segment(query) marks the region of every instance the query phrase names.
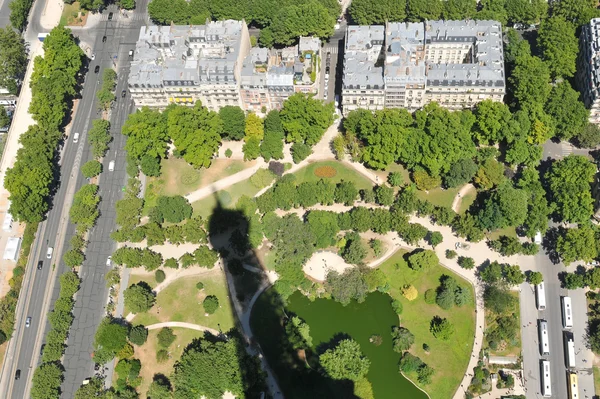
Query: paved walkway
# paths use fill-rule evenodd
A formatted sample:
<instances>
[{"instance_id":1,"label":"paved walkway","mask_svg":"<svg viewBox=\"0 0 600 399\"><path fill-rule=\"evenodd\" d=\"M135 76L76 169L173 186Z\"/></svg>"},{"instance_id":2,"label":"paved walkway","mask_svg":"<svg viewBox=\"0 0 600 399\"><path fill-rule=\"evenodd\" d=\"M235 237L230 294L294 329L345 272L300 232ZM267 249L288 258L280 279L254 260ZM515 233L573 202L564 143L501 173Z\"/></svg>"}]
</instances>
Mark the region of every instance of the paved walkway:
<instances>
[{"instance_id":1,"label":"paved walkway","mask_svg":"<svg viewBox=\"0 0 600 399\"><path fill-rule=\"evenodd\" d=\"M475 188L472 184L468 183L461 188L455 197L451 207L457 214L459 211L462 200L467 193L472 190L475 190Z\"/></svg>"},{"instance_id":2,"label":"paved walkway","mask_svg":"<svg viewBox=\"0 0 600 399\"><path fill-rule=\"evenodd\" d=\"M216 336L219 336L219 331L211 328L191 323L181 322L177 322L171 321L173 322L166 322L158 323L146 326L147 329L150 330L160 329L166 327L184 328L199 331L203 331L201 332L207 331Z\"/></svg>"}]
</instances>

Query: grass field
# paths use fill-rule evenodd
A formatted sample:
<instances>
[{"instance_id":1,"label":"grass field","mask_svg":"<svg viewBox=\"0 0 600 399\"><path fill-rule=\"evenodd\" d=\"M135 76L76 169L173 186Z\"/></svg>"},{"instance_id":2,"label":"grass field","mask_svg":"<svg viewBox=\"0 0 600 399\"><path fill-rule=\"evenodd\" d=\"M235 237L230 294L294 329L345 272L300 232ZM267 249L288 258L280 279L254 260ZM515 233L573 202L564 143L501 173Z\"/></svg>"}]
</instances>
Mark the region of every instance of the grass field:
<instances>
[{"instance_id":1,"label":"grass field","mask_svg":"<svg viewBox=\"0 0 600 399\"><path fill-rule=\"evenodd\" d=\"M459 214L463 214L466 212L476 199L477 193L475 189L473 189L468 191L466 195L463 196L461 201L460 204L458 212Z\"/></svg>"},{"instance_id":2,"label":"grass field","mask_svg":"<svg viewBox=\"0 0 600 399\"><path fill-rule=\"evenodd\" d=\"M163 195L168 196L181 195L185 195L209 184L228 176L232 175L252 166L255 162L245 162L237 160L214 160L210 168L206 169L195 169L182 159L169 158L161 161L161 167L162 173L160 177L149 177L147 181L147 186L145 194L145 212L155 206L157 197Z\"/></svg>"},{"instance_id":3,"label":"grass field","mask_svg":"<svg viewBox=\"0 0 600 399\"><path fill-rule=\"evenodd\" d=\"M60 20L60 25L67 26L84 26L86 22L87 18L87 12L83 11L84 15L80 18L78 13L81 11L80 4L77 0L71 4L65 3Z\"/></svg>"},{"instance_id":4,"label":"grass field","mask_svg":"<svg viewBox=\"0 0 600 399\"><path fill-rule=\"evenodd\" d=\"M491 240L495 240L497 239L501 236L518 237L516 231L514 227L508 227L506 228L500 229L493 232L490 232L487 236L487 238Z\"/></svg>"},{"instance_id":5,"label":"grass field","mask_svg":"<svg viewBox=\"0 0 600 399\"><path fill-rule=\"evenodd\" d=\"M440 265L426 272L418 272L410 269L403 258L404 252L400 251L385 262L380 268L388 277L391 287L390 292L391 296L401 301L404 307L403 312L400 316L401 325L409 329L415 335L415 342L410 351L436 370L431 385L421 386L429 394L432 399L446 399L452 397L460 382L466 370L471 353L475 331L475 317L474 304L445 310L434 304L427 304L424 300L425 290L438 288L441 275L451 275L463 286L470 290L473 299L474 295L471 284ZM439 316L447 319L455 326L455 332L450 341L442 341L435 338L429 330L431 321L434 316ZM405 299L401 294L402 287L408 284L415 286L419 294L418 298L411 302ZM430 348L429 355L422 349L425 342ZM415 374L407 376L416 383Z\"/></svg>"},{"instance_id":6,"label":"grass field","mask_svg":"<svg viewBox=\"0 0 600 399\"><path fill-rule=\"evenodd\" d=\"M329 167L334 168L336 172L335 176L328 178L323 178L325 180L333 183L337 183L343 180L346 181L353 181L355 185L358 189L365 189L374 187L371 181L357 172L337 161L326 161L322 162L317 162L311 163L307 166L295 172L296 182L298 184L308 181L316 182L322 178L314 174L317 168L324 167Z\"/></svg>"},{"instance_id":7,"label":"grass field","mask_svg":"<svg viewBox=\"0 0 600 399\"><path fill-rule=\"evenodd\" d=\"M235 325L225 280L223 274L215 276L184 277L176 280L159 293L155 304L149 312L137 314L132 323L148 325L160 322L175 321L192 323L216 329L220 328L225 332ZM206 316L201 303L207 295L214 295L218 298L220 307L214 314ZM198 282L204 283L204 288L201 292L195 287Z\"/></svg>"},{"instance_id":8,"label":"grass field","mask_svg":"<svg viewBox=\"0 0 600 399\"><path fill-rule=\"evenodd\" d=\"M426 200L433 204L433 205L446 207L451 208L454 199L459 190L458 188L451 188L445 189L439 188L435 188L427 192L419 190L416 191L418 197L423 200Z\"/></svg>"},{"instance_id":9,"label":"grass field","mask_svg":"<svg viewBox=\"0 0 600 399\"><path fill-rule=\"evenodd\" d=\"M519 356L521 352L521 329L517 327L516 337L513 342L507 342L504 347L500 347L496 350L489 349L491 355L504 356L508 356L512 355ZM507 311L504 315L509 316L513 315L516 320L520 321L519 293L512 291L510 293L515 300L513 307ZM490 331L497 326L496 320L499 316L486 309L485 314L485 322L486 330Z\"/></svg>"},{"instance_id":10,"label":"grass field","mask_svg":"<svg viewBox=\"0 0 600 399\"><path fill-rule=\"evenodd\" d=\"M170 353L170 358L165 363L158 363L156 360L156 353L160 348L157 342L157 335L160 331L160 329L149 331L148 338L145 344L140 347L134 345L135 351L134 357L140 359L142 366L140 374L142 378L142 384L136 389L142 398L147 398L146 393L156 374L161 374L166 376L170 376L173 370L173 366L180 357L187 345L193 341L193 339L202 337L204 333L199 331L182 328L173 328L176 339L168 349Z\"/></svg>"},{"instance_id":11,"label":"grass field","mask_svg":"<svg viewBox=\"0 0 600 399\"><path fill-rule=\"evenodd\" d=\"M246 195L252 198L259 190L248 179L230 186L227 190L220 190L212 195L192 203L193 211L193 215L200 215L205 218L211 215L217 205L217 199L223 208L233 208L242 195Z\"/></svg>"}]
</instances>

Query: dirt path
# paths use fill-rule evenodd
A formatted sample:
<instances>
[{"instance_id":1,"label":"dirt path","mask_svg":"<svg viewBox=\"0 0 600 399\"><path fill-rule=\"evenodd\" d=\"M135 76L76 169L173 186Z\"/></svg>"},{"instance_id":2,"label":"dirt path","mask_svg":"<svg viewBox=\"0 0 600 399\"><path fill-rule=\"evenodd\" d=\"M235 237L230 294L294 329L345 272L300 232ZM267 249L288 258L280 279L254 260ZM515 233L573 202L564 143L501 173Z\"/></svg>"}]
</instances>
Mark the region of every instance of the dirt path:
<instances>
[{"instance_id":1,"label":"dirt path","mask_svg":"<svg viewBox=\"0 0 600 399\"><path fill-rule=\"evenodd\" d=\"M153 330L168 327L186 328L198 331L207 331L216 336L220 335L218 331L211 328L195 324L183 322L161 322L163 323L158 323L146 326L147 330Z\"/></svg>"},{"instance_id":2,"label":"dirt path","mask_svg":"<svg viewBox=\"0 0 600 399\"><path fill-rule=\"evenodd\" d=\"M455 197L452 204L452 210L458 213L460 208L461 203L464 196L468 194L471 190L475 190L475 188L472 184L468 183L461 188Z\"/></svg>"}]
</instances>

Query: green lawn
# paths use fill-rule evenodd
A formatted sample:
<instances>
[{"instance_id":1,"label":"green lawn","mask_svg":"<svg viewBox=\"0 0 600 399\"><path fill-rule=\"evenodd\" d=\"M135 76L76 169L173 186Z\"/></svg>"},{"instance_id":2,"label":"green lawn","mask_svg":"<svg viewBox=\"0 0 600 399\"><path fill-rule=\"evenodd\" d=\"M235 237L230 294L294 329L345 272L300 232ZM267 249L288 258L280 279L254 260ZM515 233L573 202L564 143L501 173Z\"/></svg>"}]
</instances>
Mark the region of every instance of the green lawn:
<instances>
[{"instance_id":1,"label":"green lawn","mask_svg":"<svg viewBox=\"0 0 600 399\"><path fill-rule=\"evenodd\" d=\"M65 26L83 26L87 19L86 14L88 13L84 11L84 15L79 19L79 12L82 11L80 7L80 2L76 1L71 4L65 3L63 9L60 20L60 25Z\"/></svg>"},{"instance_id":2,"label":"green lawn","mask_svg":"<svg viewBox=\"0 0 600 399\"><path fill-rule=\"evenodd\" d=\"M476 198L477 194L476 190L469 190L467 194L462 197L459 208L459 214L464 214L469 208L472 205Z\"/></svg>"},{"instance_id":3,"label":"green lawn","mask_svg":"<svg viewBox=\"0 0 600 399\"><path fill-rule=\"evenodd\" d=\"M193 205L194 215L200 215L205 218L211 215L217 204L217 198L223 208L233 208L241 196L244 195L252 197L259 191L248 179L230 186L227 190L220 190L212 195L191 204Z\"/></svg>"},{"instance_id":4,"label":"green lawn","mask_svg":"<svg viewBox=\"0 0 600 399\"><path fill-rule=\"evenodd\" d=\"M161 177L148 177L145 195L145 210L146 212L156 204L156 199L162 195L168 196L181 195L185 195L189 193L216 181L239 172L254 163L235 160L214 160L210 168L206 169L195 169L182 159L168 158L161 161Z\"/></svg>"},{"instance_id":5,"label":"green lawn","mask_svg":"<svg viewBox=\"0 0 600 399\"><path fill-rule=\"evenodd\" d=\"M521 329L517 328L515 341L510 342L506 342L504 346L499 346L497 350L490 350L490 355L504 356L508 356L512 355L519 356L521 351L521 337L520 335ZM504 315L509 316L513 316L516 320L520 321L520 317L519 293L512 291L510 293L513 297L515 299L513 307L507 311ZM486 310L485 313L485 322L486 330L491 331L497 326L496 319L500 316L490 311ZM519 321L519 328L521 323Z\"/></svg>"},{"instance_id":6,"label":"green lawn","mask_svg":"<svg viewBox=\"0 0 600 399\"><path fill-rule=\"evenodd\" d=\"M507 228L500 229L493 232L490 232L487 236L487 238L491 240L495 240L502 236L517 237L517 233L516 232L515 227L505 227Z\"/></svg>"},{"instance_id":7,"label":"green lawn","mask_svg":"<svg viewBox=\"0 0 600 399\"><path fill-rule=\"evenodd\" d=\"M400 172L402 175L404 184L408 184L411 183L410 174L408 170L401 164L394 163L390 165L385 169L378 171L372 171L383 181L387 181L389 173L394 172Z\"/></svg>"},{"instance_id":8,"label":"green lawn","mask_svg":"<svg viewBox=\"0 0 600 399\"><path fill-rule=\"evenodd\" d=\"M156 374L162 374L169 377L173 371L173 366L180 357L187 345L197 338L204 337L204 332L182 328L173 328L173 331L176 336L175 340L168 349L170 353L170 357L165 363L158 363L156 360L156 353L160 348L157 342L157 335L160 331L160 329L149 331L148 338L145 344L140 347L134 345L135 351L134 357L140 359L142 366L140 373L142 380L141 385L136 389L142 398L147 398L146 393Z\"/></svg>"},{"instance_id":9,"label":"green lawn","mask_svg":"<svg viewBox=\"0 0 600 399\"><path fill-rule=\"evenodd\" d=\"M451 188L445 189L439 188L435 188L427 192L419 190L416 191L418 198L428 201L434 205L446 207L451 208L454 199L459 190L458 188Z\"/></svg>"},{"instance_id":10,"label":"green lawn","mask_svg":"<svg viewBox=\"0 0 600 399\"><path fill-rule=\"evenodd\" d=\"M391 287L390 294L401 301L404 307L400 320L402 325L410 330L415 336L415 343L410 351L436 370L430 385L420 387L426 390L432 399L444 399L451 398L458 387L465 372L471 354L475 330L475 317L474 304L467 306L453 308L449 310L444 310L435 304L427 304L424 300L424 292L428 289L436 289L439 285L439 280L442 275L450 275L459 281L461 285L469 289L474 299L473 290L471 284L440 265L426 272L417 272L409 268L403 258L404 252L400 251L384 263L380 268L388 277ZM439 316L447 319L455 326L455 333L450 341L441 341L433 337L429 330L431 321L434 316ZM411 302L405 299L401 294L402 287L408 284L415 286L419 294L418 298ZM429 355L421 348L425 342L430 348ZM415 382L415 375L408 375Z\"/></svg>"},{"instance_id":11,"label":"green lawn","mask_svg":"<svg viewBox=\"0 0 600 399\"><path fill-rule=\"evenodd\" d=\"M234 325L234 321L225 280L223 274L209 276L187 277L177 279L158 294L156 303L149 312L137 314L132 323L148 325L160 322L175 321L192 323L216 329L220 326L223 331L227 331ZM219 300L220 307L214 314L206 316L201 303L207 295L215 295ZM200 281L204 283L204 289L199 292L195 285Z\"/></svg>"},{"instance_id":12,"label":"green lawn","mask_svg":"<svg viewBox=\"0 0 600 399\"><path fill-rule=\"evenodd\" d=\"M371 181L354 170L337 161L325 161L323 162L317 162L311 163L307 166L293 173L296 177L296 183L299 184L303 182L310 181L314 182L319 180L322 178L315 175L315 170L320 167L333 167L336 171L335 176L328 178L323 178L323 179L333 183L338 183L342 180L347 181L353 181L355 185L358 189L366 189L374 187Z\"/></svg>"}]
</instances>

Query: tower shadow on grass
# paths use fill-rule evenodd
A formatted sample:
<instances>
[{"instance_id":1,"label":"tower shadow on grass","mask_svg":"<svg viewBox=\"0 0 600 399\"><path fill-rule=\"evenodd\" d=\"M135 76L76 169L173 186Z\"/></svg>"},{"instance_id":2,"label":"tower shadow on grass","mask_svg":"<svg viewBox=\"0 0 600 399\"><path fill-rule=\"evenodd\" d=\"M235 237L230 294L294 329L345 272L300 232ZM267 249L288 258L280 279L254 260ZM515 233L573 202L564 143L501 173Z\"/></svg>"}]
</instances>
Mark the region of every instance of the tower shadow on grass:
<instances>
[{"instance_id":1,"label":"tower shadow on grass","mask_svg":"<svg viewBox=\"0 0 600 399\"><path fill-rule=\"evenodd\" d=\"M293 348L285 332L285 324L291 313L286 311L284 302L274 286L270 286L266 273L267 269L256 250L252 248L249 237L250 221L242 211L224 208L215 193L216 204L208 219L207 228L210 243L221 255L229 293L228 297L234 316L236 332L222 332L221 339L225 339L228 334L236 334L246 346L248 352L264 358L276 382L274 396L289 399L313 399L317 398L340 399L359 399L354 394L354 382L347 380L341 381L332 379L321 373L318 367L318 356L323 346L316 350L297 350ZM240 367L247 398L253 398L270 397L270 393L266 384L251 380L257 375L244 369L254 364L241 361ZM269 285L255 300L255 305L252 297ZM253 303L252 312L248 309Z\"/></svg>"}]
</instances>

